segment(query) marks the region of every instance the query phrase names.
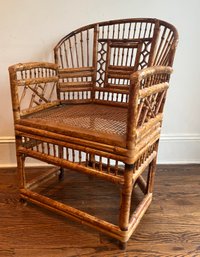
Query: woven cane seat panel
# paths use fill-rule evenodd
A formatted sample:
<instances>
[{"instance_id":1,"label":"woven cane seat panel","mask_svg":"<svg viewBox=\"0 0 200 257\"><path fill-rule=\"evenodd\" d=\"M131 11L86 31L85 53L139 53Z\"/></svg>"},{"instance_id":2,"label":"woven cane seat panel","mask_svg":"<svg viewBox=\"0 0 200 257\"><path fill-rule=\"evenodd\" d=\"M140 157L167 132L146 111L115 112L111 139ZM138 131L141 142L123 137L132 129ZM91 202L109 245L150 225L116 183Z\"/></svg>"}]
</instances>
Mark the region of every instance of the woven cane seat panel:
<instances>
[{"instance_id":1,"label":"woven cane seat panel","mask_svg":"<svg viewBox=\"0 0 200 257\"><path fill-rule=\"evenodd\" d=\"M79 132L85 135L94 136L100 139L112 139L117 142L124 141L126 133L127 109L125 108L109 106L105 106L96 104L82 104L80 105L63 105L47 109L27 116L23 120L29 121L34 124L35 127L47 127L51 130L56 127L56 129L60 128L65 131L70 130L70 132Z\"/></svg>"}]
</instances>

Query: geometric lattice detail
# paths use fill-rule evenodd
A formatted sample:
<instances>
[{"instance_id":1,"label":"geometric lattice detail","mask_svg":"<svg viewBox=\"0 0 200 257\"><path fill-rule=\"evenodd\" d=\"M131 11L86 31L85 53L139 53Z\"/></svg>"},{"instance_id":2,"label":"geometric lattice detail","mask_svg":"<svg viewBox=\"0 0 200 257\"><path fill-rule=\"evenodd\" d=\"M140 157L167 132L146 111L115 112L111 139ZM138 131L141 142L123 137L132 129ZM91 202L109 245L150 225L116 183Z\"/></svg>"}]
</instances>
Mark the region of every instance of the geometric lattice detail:
<instances>
[{"instance_id":1,"label":"geometric lattice detail","mask_svg":"<svg viewBox=\"0 0 200 257\"><path fill-rule=\"evenodd\" d=\"M149 147L140 157L135 163L134 168L134 173L136 173L143 164L144 166L144 162L148 160L148 158L150 158L155 151L156 153L156 143L155 143Z\"/></svg>"},{"instance_id":2,"label":"geometric lattice detail","mask_svg":"<svg viewBox=\"0 0 200 257\"><path fill-rule=\"evenodd\" d=\"M148 122L151 118L155 118L156 116L160 111L163 105L164 100L166 92L166 90L163 91L158 93L152 94L151 95L140 99L140 101L138 107L139 110L137 120L137 126L141 126L143 123Z\"/></svg>"},{"instance_id":3,"label":"geometric lattice detail","mask_svg":"<svg viewBox=\"0 0 200 257\"><path fill-rule=\"evenodd\" d=\"M105 174L109 174L115 177L120 180L122 178L124 170L124 166L122 166L122 162L109 158L104 157L97 155L90 153L87 148L83 151L77 149L71 148L69 144L64 145L59 145L59 143L55 143L54 145L51 144L48 139L46 140L37 140L37 137L34 139L25 136L24 138L23 136L23 147L26 149L30 149L28 150L32 153L41 153L41 154L50 156L54 158L58 158L63 159L71 163L77 163L83 167L87 167L91 168L100 173ZM92 158L91 159L91 154L92 154Z\"/></svg>"},{"instance_id":4,"label":"geometric lattice detail","mask_svg":"<svg viewBox=\"0 0 200 257\"><path fill-rule=\"evenodd\" d=\"M127 87L130 83L130 76L134 71L138 69L138 62L141 50L142 44L139 42L129 42L131 41L124 42L121 40L114 41L110 40L109 42L106 66L106 76L105 81L106 85L111 86L122 86L126 85Z\"/></svg>"},{"instance_id":5,"label":"geometric lattice detail","mask_svg":"<svg viewBox=\"0 0 200 257\"><path fill-rule=\"evenodd\" d=\"M56 82L51 82L47 83L43 83L27 85L24 87L21 93L20 100L20 104L23 110L27 105L27 108L32 108L36 106L40 105L44 103L48 103L52 101L52 100L56 100L55 91ZM30 99L28 103L26 99Z\"/></svg>"},{"instance_id":6,"label":"geometric lattice detail","mask_svg":"<svg viewBox=\"0 0 200 257\"><path fill-rule=\"evenodd\" d=\"M139 69L142 69L148 66L148 63L150 52L151 41L145 41L144 40L143 45L140 58L139 65Z\"/></svg>"},{"instance_id":7,"label":"geometric lattice detail","mask_svg":"<svg viewBox=\"0 0 200 257\"><path fill-rule=\"evenodd\" d=\"M54 64L50 64L40 63L42 64L34 63L29 63L25 65L21 64L20 63L16 69L16 73L14 82L18 89L18 99L20 107L20 114L22 115L26 114L26 109L27 111L30 109L38 110L44 107L50 106L57 101L57 84L58 80L56 68L58 68Z\"/></svg>"},{"instance_id":8,"label":"geometric lattice detail","mask_svg":"<svg viewBox=\"0 0 200 257\"><path fill-rule=\"evenodd\" d=\"M99 42L99 45L98 43L100 50L99 48L98 53L97 70L97 79L96 81L100 87L101 86L104 84L105 72L106 57L107 53L107 42Z\"/></svg>"}]
</instances>

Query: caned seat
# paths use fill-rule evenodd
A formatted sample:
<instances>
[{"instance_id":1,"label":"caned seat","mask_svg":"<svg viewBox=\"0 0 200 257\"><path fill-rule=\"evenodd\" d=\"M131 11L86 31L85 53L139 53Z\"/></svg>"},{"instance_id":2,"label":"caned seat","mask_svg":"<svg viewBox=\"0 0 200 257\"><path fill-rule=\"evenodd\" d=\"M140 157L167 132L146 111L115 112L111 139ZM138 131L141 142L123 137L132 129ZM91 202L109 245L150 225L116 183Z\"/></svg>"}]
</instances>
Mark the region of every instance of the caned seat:
<instances>
[{"instance_id":1,"label":"caned seat","mask_svg":"<svg viewBox=\"0 0 200 257\"><path fill-rule=\"evenodd\" d=\"M59 41L54 49L55 63L40 62L20 63L9 67L12 101L15 127L17 162L20 186L20 198L26 200L92 227L106 234L119 240L124 248L152 200L154 180L158 147L163 117L163 111L178 39L176 28L172 25L164 21L156 19L138 19L130 19L116 20L92 24L73 31ZM56 198L45 195L39 190L40 186L50 188L54 187L55 183L51 184L51 179L57 175L59 180L67 179L67 173L70 169L104 181L119 187L120 197L118 220L118 224L104 219L97 215L91 214L60 201ZM25 167L27 156L54 166L48 171L41 172L40 176L30 179ZM136 183L143 196L140 202L133 207L132 201ZM95 186L91 181L91 187Z\"/></svg>"},{"instance_id":2,"label":"caned seat","mask_svg":"<svg viewBox=\"0 0 200 257\"><path fill-rule=\"evenodd\" d=\"M66 105L58 106L50 108L40 111L36 113L30 114L20 120L19 124L30 127L40 128L42 130L46 130L70 136L73 136L77 138L84 138L88 140L94 140L101 143L105 143L111 145L121 146L125 147L126 139L126 131L127 109L119 107L107 106L95 104L81 104L81 109L79 105Z\"/></svg>"}]
</instances>

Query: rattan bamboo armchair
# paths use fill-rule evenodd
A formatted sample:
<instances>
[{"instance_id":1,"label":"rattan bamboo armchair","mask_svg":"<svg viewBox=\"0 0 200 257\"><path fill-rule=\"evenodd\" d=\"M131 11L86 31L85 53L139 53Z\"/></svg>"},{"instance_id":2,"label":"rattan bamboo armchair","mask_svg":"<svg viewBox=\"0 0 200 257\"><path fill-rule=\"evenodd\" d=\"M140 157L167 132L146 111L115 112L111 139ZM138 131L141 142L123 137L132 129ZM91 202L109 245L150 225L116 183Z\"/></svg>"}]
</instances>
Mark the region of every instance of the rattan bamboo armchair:
<instances>
[{"instance_id":1,"label":"rattan bamboo armchair","mask_svg":"<svg viewBox=\"0 0 200 257\"><path fill-rule=\"evenodd\" d=\"M66 36L54 48L55 63L38 62L18 64L9 67L13 109L14 114L18 171L20 179L20 197L50 210L71 218L93 227L106 234L119 240L124 247L152 201L152 197L157 153L163 115L163 110L178 39L176 28L168 23L159 19L126 19L97 23L77 29ZM58 179L63 179L64 174L69 169L80 172L111 183L117 184L121 189L121 200L119 204L119 221L117 225L45 196L33 190L38 186L47 182L53 175L58 174ZM37 178L27 181L25 173L25 160L28 156L52 165L56 167L44 172ZM143 198L134 211L130 214L133 189L137 183L143 194ZM148 173L146 180L141 176L146 169Z\"/></svg>"}]
</instances>

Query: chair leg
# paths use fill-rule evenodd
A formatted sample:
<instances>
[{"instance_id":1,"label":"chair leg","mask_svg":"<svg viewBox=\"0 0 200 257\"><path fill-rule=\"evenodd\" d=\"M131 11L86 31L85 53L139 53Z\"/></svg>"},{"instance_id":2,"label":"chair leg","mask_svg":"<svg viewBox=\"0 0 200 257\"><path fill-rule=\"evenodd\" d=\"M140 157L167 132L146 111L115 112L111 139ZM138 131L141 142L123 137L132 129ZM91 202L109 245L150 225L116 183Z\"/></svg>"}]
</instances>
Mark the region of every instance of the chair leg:
<instances>
[{"instance_id":1,"label":"chair leg","mask_svg":"<svg viewBox=\"0 0 200 257\"><path fill-rule=\"evenodd\" d=\"M95 168L95 159L93 154L89 154L88 166L94 168Z\"/></svg>"},{"instance_id":2,"label":"chair leg","mask_svg":"<svg viewBox=\"0 0 200 257\"><path fill-rule=\"evenodd\" d=\"M146 193L153 193L154 181L156 169L157 159L157 155L152 161L149 166L148 175L147 182L147 186ZM157 152L158 150L158 143L160 142L157 142L155 149Z\"/></svg>"},{"instance_id":3,"label":"chair leg","mask_svg":"<svg viewBox=\"0 0 200 257\"><path fill-rule=\"evenodd\" d=\"M88 161L87 162L87 166L92 168L95 169L95 159L93 154L89 154ZM88 177L91 181L92 180L95 178L91 175L88 175Z\"/></svg>"},{"instance_id":4,"label":"chair leg","mask_svg":"<svg viewBox=\"0 0 200 257\"><path fill-rule=\"evenodd\" d=\"M25 158L23 154L18 154L17 152L17 169L19 180L19 185L20 189L24 189L26 186L25 169L24 171L25 162ZM23 204L26 205L27 203L27 201L20 197L19 201Z\"/></svg>"},{"instance_id":5,"label":"chair leg","mask_svg":"<svg viewBox=\"0 0 200 257\"><path fill-rule=\"evenodd\" d=\"M22 206L27 206L28 203L26 199L25 201L25 199L20 197L19 202L20 202Z\"/></svg>"},{"instance_id":6,"label":"chair leg","mask_svg":"<svg viewBox=\"0 0 200 257\"><path fill-rule=\"evenodd\" d=\"M119 248L122 250L126 250L127 244L127 242L123 242L119 241Z\"/></svg>"},{"instance_id":7,"label":"chair leg","mask_svg":"<svg viewBox=\"0 0 200 257\"><path fill-rule=\"evenodd\" d=\"M150 163L149 168L147 182L147 188L146 193L151 193L153 192L154 182L156 168L157 158L153 158L155 159Z\"/></svg>"},{"instance_id":8,"label":"chair leg","mask_svg":"<svg viewBox=\"0 0 200 257\"><path fill-rule=\"evenodd\" d=\"M58 179L59 181L63 181L64 179L64 168L62 167L60 167L59 172ZM59 146L59 156L62 160L63 156L63 148Z\"/></svg>"},{"instance_id":9,"label":"chair leg","mask_svg":"<svg viewBox=\"0 0 200 257\"><path fill-rule=\"evenodd\" d=\"M125 164L124 183L122 187L121 198L121 202L119 218L119 226L122 231L124 231L128 230L128 229L130 214L131 198L133 186L133 181L132 177L134 165Z\"/></svg>"},{"instance_id":10,"label":"chair leg","mask_svg":"<svg viewBox=\"0 0 200 257\"><path fill-rule=\"evenodd\" d=\"M21 189L25 188L26 183L25 170L25 155L18 152L18 148L22 143L22 138L17 136L16 139L16 147L17 157L16 155L17 159L17 170L20 186L19 184L20 189L23 188Z\"/></svg>"},{"instance_id":11,"label":"chair leg","mask_svg":"<svg viewBox=\"0 0 200 257\"><path fill-rule=\"evenodd\" d=\"M65 176L64 172L64 168L60 167L59 173L58 177L59 181L63 181L64 179L64 174Z\"/></svg>"}]
</instances>

